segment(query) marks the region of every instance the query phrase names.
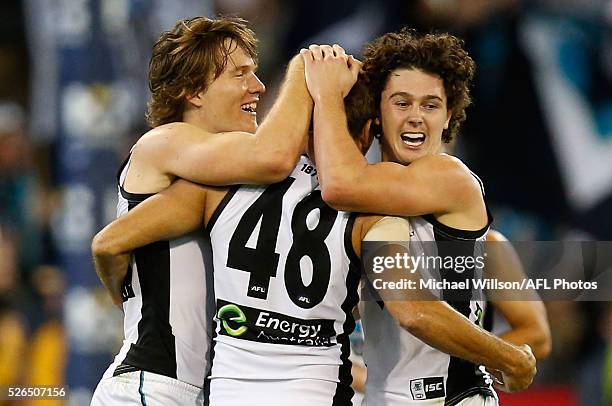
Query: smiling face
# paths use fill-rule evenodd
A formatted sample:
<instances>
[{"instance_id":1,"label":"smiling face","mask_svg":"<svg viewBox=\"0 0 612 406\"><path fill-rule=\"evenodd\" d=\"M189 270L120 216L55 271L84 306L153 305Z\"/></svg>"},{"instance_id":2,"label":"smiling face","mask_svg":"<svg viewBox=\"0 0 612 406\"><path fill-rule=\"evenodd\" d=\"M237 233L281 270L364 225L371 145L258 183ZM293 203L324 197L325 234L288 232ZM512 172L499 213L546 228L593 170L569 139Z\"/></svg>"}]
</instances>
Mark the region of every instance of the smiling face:
<instances>
[{"instance_id":1,"label":"smiling face","mask_svg":"<svg viewBox=\"0 0 612 406\"><path fill-rule=\"evenodd\" d=\"M242 48L228 46L229 49L235 48L229 55L225 68L219 76L209 84L206 90L193 97L188 98L189 103L198 108L198 121L200 126L208 131L213 133L233 131L255 132L257 128L257 106L260 94L265 93L265 87L255 73L257 67L254 61Z\"/></svg>"},{"instance_id":2,"label":"smiling face","mask_svg":"<svg viewBox=\"0 0 612 406\"><path fill-rule=\"evenodd\" d=\"M380 123L382 127L382 138L381 143L383 160L407 164L421 157L439 152L441 146L443 130L448 127L451 116L451 112L447 110L447 100L442 79L438 76L426 73L416 69L398 69L391 72L385 87L382 91L380 105Z\"/></svg>"}]
</instances>

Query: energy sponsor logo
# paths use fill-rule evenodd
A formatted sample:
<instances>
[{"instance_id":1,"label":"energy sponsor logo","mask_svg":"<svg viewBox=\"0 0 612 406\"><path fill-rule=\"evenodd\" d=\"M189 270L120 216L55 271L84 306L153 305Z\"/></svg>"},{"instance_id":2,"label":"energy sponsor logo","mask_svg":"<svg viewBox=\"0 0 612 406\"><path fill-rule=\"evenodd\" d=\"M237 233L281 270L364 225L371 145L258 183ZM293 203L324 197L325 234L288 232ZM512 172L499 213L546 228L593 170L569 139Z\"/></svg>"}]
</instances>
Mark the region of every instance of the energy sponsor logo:
<instances>
[{"instance_id":1,"label":"energy sponsor logo","mask_svg":"<svg viewBox=\"0 0 612 406\"><path fill-rule=\"evenodd\" d=\"M221 307L217 313L217 316L221 322L224 330L227 334L234 337L238 337L247 332L248 328L242 324L246 322L246 316L242 310L238 306L234 304L227 304ZM235 329L232 325L239 325ZM232 324L230 326L230 321Z\"/></svg>"},{"instance_id":2,"label":"energy sponsor logo","mask_svg":"<svg viewBox=\"0 0 612 406\"><path fill-rule=\"evenodd\" d=\"M444 383L443 377L429 377L416 379L410 381L410 388L412 396L414 400L422 400L433 399L445 396L445 392Z\"/></svg>"},{"instance_id":3,"label":"energy sponsor logo","mask_svg":"<svg viewBox=\"0 0 612 406\"><path fill-rule=\"evenodd\" d=\"M317 319L300 319L283 314L228 302L218 299L216 317L220 326L219 333L223 335L246 340L266 343L320 347L329 347L337 343L333 320Z\"/></svg>"}]
</instances>

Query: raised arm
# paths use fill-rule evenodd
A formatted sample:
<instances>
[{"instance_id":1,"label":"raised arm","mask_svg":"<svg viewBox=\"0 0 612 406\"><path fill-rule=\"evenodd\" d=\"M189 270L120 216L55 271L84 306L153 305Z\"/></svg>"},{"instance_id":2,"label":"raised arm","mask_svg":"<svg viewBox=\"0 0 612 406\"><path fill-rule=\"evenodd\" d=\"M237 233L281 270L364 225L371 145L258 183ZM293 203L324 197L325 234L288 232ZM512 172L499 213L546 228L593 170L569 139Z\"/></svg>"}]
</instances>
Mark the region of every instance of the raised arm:
<instances>
[{"instance_id":1,"label":"raised arm","mask_svg":"<svg viewBox=\"0 0 612 406\"><path fill-rule=\"evenodd\" d=\"M129 264L130 252L135 249L160 240L165 240L183 235L203 226L206 193L202 187L179 179L167 189L149 198L108 225L95 236L92 242L92 253L97 274L104 285L109 292L114 303L121 307L121 289Z\"/></svg>"},{"instance_id":2,"label":"raised arm","mask_svg":"<svg viewBox=\"0 0 612 406\"><path fill-rule=\"evenodd\" d=\"M282 180L290 173L303 150L311 120L313 104L304 80L304 67L302 58L298 55L291 60L279 96L265 119L254 134L242 132L234 132L213 134L186 123L171 123L154 129L140 139L133 152L133 165L141 165L144 172L152 168L167 176L171 181L176 177L203 184L212 185L273 183Z\"/></svg>"},{"instance_id":3,"label":"raised arm","mask_svg":"<svg viewBox=\"0 0 612 406\"><path fill-rule=\"evenodd\" d=\"M349 133L343 98L353 84L347 79L355 76L351 58L348 65L324 64L313 56L304 52L307 86L315 102L314 113L314 142L317 166L323 199L337 209L393 215L412 216L430 213L445 213L455 211L457 205L464 205L468 199L480 198L479 185L467 168L456 158L446 155L434 155L421 158L407 166L389 162L369 165Z\"/></svg>"},{"instance_id":4,"label":"raised arm","mask_svg":"<svg viewBox=\"0 0 612 406\"><path fill-rule=\"evenodd\" d=\"M391 162L369 164L356 148L355 144L351 139L329 136L336 130L318 132L320 120L316 117L319 113L319 108L315 107L315 144L319 174L323 199L329 204L339 210L406 216L415 216L432 213L441 214L462 210L466 203L480 198L479 186L475 178L471 176L468 169L456 158L446 155L432 155L421 158L406 166ZM332 154L343 155L339 160L332 159ZM320 107L323 112L326 108L324 103ZM350 141L345 144L342 140ZM319 151L323 156L321 160Z\"/></svg>"},{"instance_id":5,"label":"raised arm","mask_svg":"<svg viewBox=\"0 0 612 406\"><path fill-rule=\"evenodd\" d=\"M510 329L502 334L501 338L518 345L529 344L533 350L535 357L539 360L545 359L551 352L551 335L545 307L538 297L536 292L531 292L534 300L497 300L494 294L491 301L495 309L499 310L510 326ZM491 230L487 237L488 245L486 263L487 276L506 281L518 281L526 278L524 270L516 252L509 241L499 232Z\"/></svg>"}]
</instances>

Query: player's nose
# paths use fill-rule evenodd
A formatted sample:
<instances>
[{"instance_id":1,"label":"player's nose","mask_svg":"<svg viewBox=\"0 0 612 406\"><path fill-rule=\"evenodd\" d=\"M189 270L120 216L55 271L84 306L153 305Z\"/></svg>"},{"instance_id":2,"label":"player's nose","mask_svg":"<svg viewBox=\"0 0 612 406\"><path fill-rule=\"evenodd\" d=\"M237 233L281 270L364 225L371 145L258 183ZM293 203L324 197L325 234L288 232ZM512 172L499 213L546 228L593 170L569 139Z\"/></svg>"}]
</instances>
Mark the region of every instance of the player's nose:
<instances>
[{"instance_id":1,"label":"player's nose","mask_svg":"<svg viewBox=\"0 0 612 406\"><path fill-rule=\"evenodd\" d=\"M423 118L421 114L418 110L419 109L411 109L408 114L407 117L407 122L412 125L419 125L423 123Z\"/></svg>"},{"instance_id":2,"label":"player's nose","mask_svg":"<svg viewBox=\"0 0 612 406\"><path fill-rule=\"evenodd\" d=\"M263 93L267 90L264 84L255 73L253 73L249 85L249 89L251 93Z\"/></svg>"}]
</instances>

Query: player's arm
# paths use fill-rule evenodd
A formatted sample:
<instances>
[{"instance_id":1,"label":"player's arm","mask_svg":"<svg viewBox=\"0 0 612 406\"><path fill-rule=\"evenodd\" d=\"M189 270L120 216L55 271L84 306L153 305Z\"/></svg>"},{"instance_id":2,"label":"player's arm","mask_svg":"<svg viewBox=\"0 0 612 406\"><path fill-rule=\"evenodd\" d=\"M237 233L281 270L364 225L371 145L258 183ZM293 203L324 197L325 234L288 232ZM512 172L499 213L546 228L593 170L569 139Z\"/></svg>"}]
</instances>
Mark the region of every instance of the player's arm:
<instances>
[{"instance_id":1,"label":"player's arm","mask_svg":"<svg viewBox=\"0 0 612 406\"><path fill-rule=\"evenodd\" d=\"M518 345L523 344L529 344L533 350L535 357L539 360L546 358L551 352L551 335L545 307L535 292L531 292L534 300L496 300L496 295L493 295L491 302L495 308L500 311L512 328L500 336L505 340ZM526 278L523 267L515 250L507 239L499 232L491 230L487 236L488 245L486 264L487 275L506 281L512 280L517 281Z\"/></svg>"},{"instance_id":2,"label":"player's arm","mask_svg":"<svg viewBox=\"0 0 612 406\"><path fill-rule=\"evenodd\" d=\"M203 225L206 193L201 186L182 180L178 180L165 190L147 199L108 225L95 236L92 242L92 253L97 274L104 285L109 292L114 303L121 307L121 290L130 260L130 252L135 249L157 241L171 239L195 230Z\"/></svg>"},{"instance_id":3,"label":"player's arm","mask_svg":"<svg viewBox=\"0 0 612 406\"><path fill-rule=\"evenodd\" d=\"M387 214L388 215L415 216L431 213L442 214L460 210L480 195L479 186L476 180L458 159L447 155L436 155L426 156L413 162L408 166L390 162L383 162L370 165L355 147L355 143L338 143L332 139L326 139L326 134L317 133L317 124L315 124L315 144L318 151L327 150L328 154L321 160L317 154L317 166L323 199L333 207L340 210ZM331 156L335 148L344 149L345 155L335 163ZM354 161L349 157L353 154L348 152L349 146L356 153Z\"/></svg>"},{"instance_id":4,"label":"player's arm","mask_svg":"<svg viewBox=\"0 0 612 406\"><path fill-rule=\"evenodd\" d=\"M477 364L482 364L489 368L502 371L506 378L506 389L512 391L525 389L531 382L535 373L535 359L528 346L517 346L495 336L476 325L445 302L437 300L413 300L411 290L407 289L402 292L405 300L397 300L397 296L393 297L380 293L387 311L399 322L400 326L424 342L441 351ZM409 241L409 228L405 219L386 217L369 229L365 227L361 230L363 241Z\"/></svg>"},{"instance_id":5,"label":"player's arm","mask_svg":"<svg viewBox=\"0 0 612 406\"><path fill-rule=\"evenodd\" d=\"M370 165L357 147L348 130L343 102L340 97L326 93L316 99L314 113L314 142L319 177L323 199L336 209L363 212L372 212L391 215L414 216L429 213L447 213L455 210L475 196L480 196L478 183L465 166L457 159L445 154L426 156L419 159L406 166L391 162L383 162Z\"/></svg>"},{"instance_id":6,"label":"player's arm","mask_svg":"<svg viewBox=\"0 0 612 406\"><path fill-rule=\"evenodd\" d=\"M426 301L385 301L385 305L390 313L398 322L400 326L424 342L441 351L456 357L464 359L478 365L484 365L491 370L498 370L504 373L507 391L523 390L530 385L535 374L535 358L528 346L515 345L484 330L459 313L445 302L432 300Z\"/></svg>"},{"instance_id":7,"label":"player's arm","mask_svg":"<svg viewBox=\"0 0 612 406\"><path fill-rule=\"evenodd\" d=\"M326 49L317 50L325 55L319 59L311 46L311 51L302 51L305 60L306 78L309 90L315 102L314 113L314 141L318 173L323 199L335 208L342 210L409 216L431 213L448 213L460 208L476 196L480 197L479 185L467 168L456 158L446 155L427 156L412 163L408 166L387 162L369 165L349 133L343 99L355 81L359 64L350 58L346 65L324 63Z\"/></svg>"},{"instance_id":8,"label":"player's arm","mask_svg":"<svg viewBox=\"0 0 612 406\"><path fill-rule=\"evenodd\" d=\"M305 84L303 60L299 55L291 60L279 96L265 119L254 134L238 132L211 134L195 126L185 123L171 123L153 130L139 140L133 152L133 160L144 160L171 178L177 177L203 184L212 185L273 183L283 180L291 171L304 148L311 119L313 103Z\"/></svg>"},{"instance_id":9,"label":"player's arm","mask_svg":"<svg viewBox=\"0 0 612 406\"><path fill-rule=\"evenodd\" d=\"M358 364L353 361L351 369L352 379L351 387L357 392L361 393L365 393L366 388L367 374L367 368Z\"/></svg>"}]
</instances>

